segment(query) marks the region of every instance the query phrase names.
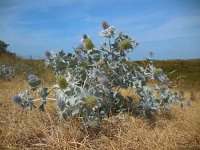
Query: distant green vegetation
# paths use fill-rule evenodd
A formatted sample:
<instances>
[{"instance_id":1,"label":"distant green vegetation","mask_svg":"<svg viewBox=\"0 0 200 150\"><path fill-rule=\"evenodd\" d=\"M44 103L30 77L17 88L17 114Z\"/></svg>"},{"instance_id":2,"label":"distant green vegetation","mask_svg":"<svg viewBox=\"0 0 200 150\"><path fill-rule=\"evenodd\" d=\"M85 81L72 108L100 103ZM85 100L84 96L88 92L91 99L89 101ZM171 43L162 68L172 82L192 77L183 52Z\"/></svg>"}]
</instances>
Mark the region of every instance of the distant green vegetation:
<instances>
[{"instance_id":1,"label":"distant green vegetation","mask_svg":"<svg viewBox=\"0 0 200 150\"><path fill-rule=\"evenodd\" d=\"M5 64L7 66L13 67L15 71L15 75L17 76L21 76L23 79L27 79L27 76L30 74L34 74L40 77L44 83L52 84L50 83L54 82L54 78L52 74L52 70L46 67L44 60L40 60L28 59L21 58L14 55L10 55L9 53L5 53L0 55L0 64Z\"/></svg>"},{"instance_id":2,"label":"distant green vegetation","mask_svg":"<svg viewBox=\"0 0 200 150\"><path fill-rule=\"evenodd\" d=\"M169 76L171 80L175 80L179 76L185 76L184 81L188 84L199 84L200 86L200 59L193 59L191 60L163 60L155 61L155 66L163 69L165 73L169 74L170 72L175 71L174 73L169 75ZM26 76L29 74L34 74L38 76L39 76L45 80L47 80L46 76L47 77L48 77L51 83L53 77L50 69L47 69L44 63L44 60L40 60L26 59L20 58L13 55L5 54L1 54L0 57L0 64L5 64L9 66L11 66L15 68L16 75L21 75ZM145 65L145 61L135 61L129 63L137 63L141 65Z\"/></svg>"},{"instance_id":3,"label":"distant green vegetation","mask_svg":"<svg viewBox=\"0 0 200 150\"><path fill-rule=\"evenodd\" d=\"M168 76L172 81L176 81L178 76L184 76L183 80L187 88L187 85L191 87L191 86L195 85L196 86L200 86L200 59L192 59L190 60L157 60L154 62L156 67L159 67L163 69L166 74L168 74ZM144 66L146 65L145 61L129 61L127 62L133 64L138 64L142 66ZM171 73L172 72L174 73Z\"/></svg>"},{"instance_id":4,"label":"distant green vegetation","mask_svg":"<svg viewBox=\"0 0 200 150\"><path fill-rule=\"evenodd\" d=\"M173 80L174 80L179 76L185 76L184 81L185 79L185 82L189 84L189 83L194 84L200 84L200 59L193 59L191 60L175 60L157 61L155 63L157 67L159 67L163 68L163 70L167 73L169 73L175 70L177 70L172 74L168 76Z\"/></svg>"}]
</instances>

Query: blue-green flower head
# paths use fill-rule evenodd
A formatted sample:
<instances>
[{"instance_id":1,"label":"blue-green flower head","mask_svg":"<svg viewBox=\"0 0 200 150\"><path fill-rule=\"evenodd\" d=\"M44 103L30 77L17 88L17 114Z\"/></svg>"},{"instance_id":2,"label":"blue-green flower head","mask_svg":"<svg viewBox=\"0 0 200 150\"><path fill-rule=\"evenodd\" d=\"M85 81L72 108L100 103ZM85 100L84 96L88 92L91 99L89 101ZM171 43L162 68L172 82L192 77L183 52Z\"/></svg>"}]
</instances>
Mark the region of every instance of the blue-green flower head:
<instances>
[{"instance_id":1,"label":"blue-green flower head","mask_svg":"<svg viewBox=\"0 0 200 150\"><path fill-rule=\"evenodd\" d=\"M109 26L107 22L105 21L102 22L102 27L104 30L108 28Z\"/></svg>"},{"instance_id":2,"label":"blue-green flower head","mask_svg":"<svg viewBox=\"0 0 200 150\"><path fill-rule=\"evenodd\" d=\"M100 69L94 69L93 72L95 76L100 76L101 74L101 73Z\"/></svg>"},{"instance_id":3,"label":"blue-green flower head","mask_svg":"<svg viewBox=\"0 0 200 150\"><path fill-rule=\"evenodd\" d=\"M40 89L39 93L42 98L44 98L48 96L49 92L48 93L48 88L44 87Z\"/></svg>"},{"instance_id":4,"label":"blue-green flower head","mask_svg":"<svg viewBox=\"0 0 200 150\"><path fill-rule=\"evenodd\" d=\"M36 76L32 74L31 73L28 77L29 85L32 87L37 87L41 82L41 80Z\"/></svg>"},{"instance_id":5,"label":"blue-green flower head","mask_svg":"<svg viewBox=\"0 0 200 150\"><path fill-rule=\"evenodd\" d=\"M83 34L83 40L87 39L89 37L85 34Z\"/></svg>"},{"instance_id":6,"label":"blue-green flower head","mask_svg":"<svg viewBox=\"0 0 200 150\"><path fill-rule=\"evenodd\" d=\"M104 84L108 83L109 81L107 77L103 76L99 76L97 79L99 83Z\"/></svg>"},{"instance_id":7,"label":"blue-green flower head","mask_svg":"<svg viewBox=\"0 0 200 150\"><path fill-rule=\"evenodd\" d=\"M57 102L57 107L60 109L58 110L62 110L61 111L65 109L66 105L65 101L62 99L58 99Z\"/></svg>"},{"instance_id":8,"label":"blue-green flower head","mask_svg":"<svg viewBox=\"0 0 200 150\"><path fill-rule=\"evenodd\" d=\"M102 74L100 69L96 68L95 67L92 71L91 69L90 76L92 78L96 78L100 76Z\"/></svg>"},{"instance_id":9,"label":"blue-green flower head","mask_svg":"<svg viewBox=\"0 0 200 150\"><path fill-rule=\"evenodd\" d=\"M20 96L16 95L12 97L12 100L17 103L21 103L22 100Z\"/></svg>"},{"instance_id":10,"label":"blue-green flower head","mask_svg":"<svg viewBox=\"0 0 200 150\"><path fill-rule=\"evenodd\" d=\"M29 76L28 74L28 80L30 81L31 80L35 80L37 78L34 74L30 74Z\"/></svg>"},{"instance_id":11,"label":"blue-green flower head","mask_svg":"<svg viewBox=\"0 0 200 150\"><path fill-rule=\"evenodd\" d=\"M47 50L45 53L45 55L48 59L51 55L51 52Z\"/></svg>"}]
</instances>

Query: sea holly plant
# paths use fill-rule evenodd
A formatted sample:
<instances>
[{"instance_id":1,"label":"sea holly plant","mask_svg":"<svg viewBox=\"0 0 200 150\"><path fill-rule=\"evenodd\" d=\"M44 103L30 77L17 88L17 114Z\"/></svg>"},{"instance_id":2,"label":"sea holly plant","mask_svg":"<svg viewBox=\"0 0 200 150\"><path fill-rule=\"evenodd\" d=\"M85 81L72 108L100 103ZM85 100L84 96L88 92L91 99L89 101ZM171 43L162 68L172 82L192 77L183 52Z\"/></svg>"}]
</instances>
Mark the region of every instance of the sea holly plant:
<instances>
[{"instance_id":1,"label":"sea holly plant","mask_svg":"<svg viewBox=\"0 0 200 150\"><path fill-rule=\"evenodd\" d=\"M9 67L3 64L0 64L0 77L5 78L3 79L12 80L10 79L14 78L15 71L14 70L12 67Z\"/></svg>"},{"instance_id":2,"label":"sea holly plant","mask_svg":"<svg viewBox=\"0 0 200 150\"><path fill-rule=\"evenodd\" d=\"M98 47L88 35L84 34L82 38L82 43L74 49L73 53L66 53L62 51L56 53L47 51L45 54L47 58L45 62L48 67L52 68L56 77L56 84L49 88L44 86L40 86L41 80L34 75L29 75L28 78L29 86L26 91L13 97L13 101L20 105L23 109L27 107L31 110L37 106L33 105L35 101L41 101L40 110L44 112L46 103L51 100L55 101L58 109L58 115L60 119L67 119L79 116L87 127L98 127L101 120L110 117L108 116L128 111L135 112L135 109L147 119L152 113L159 111L169 111L170 104L178 101L179 97L177 93L171 92L172 85L167 76L161 68L156 68L154 65L154 60L151 58L146 58L147 65L141 66L132 64L126 57L127 53L132 52L138 45L138 43L128 35L121 32L117 35L115 28L104 21L102 24L102 30L99 34L107 41ZM140 98L136 104L131 97L123 97L119 90L123 88L134 88L135 93ZM38 92L39 98L34 98L30 95L35 92ZM48 97L50 92L55 92L56 97L52 98Z\"/></svg>"}]
</instances>

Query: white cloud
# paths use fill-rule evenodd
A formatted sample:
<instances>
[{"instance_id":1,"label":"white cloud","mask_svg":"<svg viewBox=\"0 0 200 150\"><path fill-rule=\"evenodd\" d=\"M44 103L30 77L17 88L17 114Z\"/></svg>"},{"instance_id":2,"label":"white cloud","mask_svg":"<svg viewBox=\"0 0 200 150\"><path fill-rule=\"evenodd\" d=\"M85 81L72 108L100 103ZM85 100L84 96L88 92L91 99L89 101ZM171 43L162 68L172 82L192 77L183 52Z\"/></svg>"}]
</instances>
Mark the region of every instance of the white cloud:
<instances>
[{"instance_id":1,"label":"white cloud","mask_svg":"<svg viewBox=\"0 0 200 150\"><path fill-rule=\"evenodd\" d=\"M119 17L118 21L120 25L126 27L127 29L126 31L130 34L136 35L136 38L138 38L144 42L156 41L165 40L172 40L178 38L182 38L199 37L200 39L200 15L196 14L194 15L176 16L170 17L166 19L163 19L163 21L158 22L160 18L162 18L164 14L163 12L154 12L150 13L146 12L145 13L131 16L125 17L121 19ZM113 21L117 23L117 19Z\"/></svg>"},{"instance_id":2,"label":"white cloud","mask_svg":"<svg viewBox=\"0 0 200 150\"><path fill-rule=\"evenodd\" d=\"M199 19L200 21L200 16L185 16L183 17L175 17L171 19L164 24L162 25L158 28L150 29L150 30L146 32L146 39L150 40L148 41L162 40L166 40L180 38L187 38L192 37L199 36L200 30L200 24Z\"/></svg>"}]
</instances>

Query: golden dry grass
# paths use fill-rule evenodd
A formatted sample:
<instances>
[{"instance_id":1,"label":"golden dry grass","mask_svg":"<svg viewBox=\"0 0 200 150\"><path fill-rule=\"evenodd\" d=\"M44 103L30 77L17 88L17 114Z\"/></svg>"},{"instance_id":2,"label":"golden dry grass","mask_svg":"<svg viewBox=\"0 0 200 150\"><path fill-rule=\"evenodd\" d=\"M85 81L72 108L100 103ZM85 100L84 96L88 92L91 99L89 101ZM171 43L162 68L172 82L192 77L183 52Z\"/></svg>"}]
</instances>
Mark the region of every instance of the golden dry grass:
<instances>
[{"instance_id":1,"label":"golden dry grass","mask_svg":"<svg viewBox=\"0 0 200 150\"><path fill-rule=\"evenodd\" d=\"M130 150L155 149L159 150L164 149L182 149L189 150L200 149L200 106L199 95L197 95L197 101L193 102L190 108L187 107L181 110L178 105L174 105L171 109L171 113L160 113L152 120L145 120L139 117L131 116L127 114L121 114L110 118L101 123L101 128L93 130L91 129L87 130L80 124L80 120L76 119L65 121L57 121L56 108L54 104L50 102L47 106L47 109L44 113L40 112L36 109L31 112L27 110L22 111L17 105L12 102L10 98L14 95L24 90L27 83L21 77L17 77L9 82L0 80L0 149L49 149L47 150L56 149L80 149L85 150L89 149L102 150ZM125 95L130 93L126 91L123 91Z\"/></svg>"}]
</instances>

